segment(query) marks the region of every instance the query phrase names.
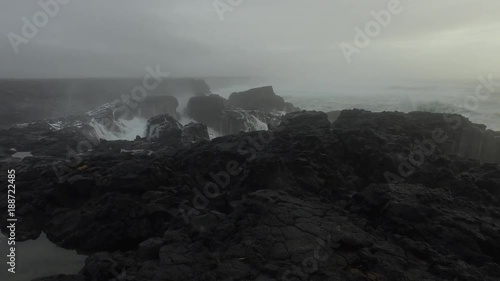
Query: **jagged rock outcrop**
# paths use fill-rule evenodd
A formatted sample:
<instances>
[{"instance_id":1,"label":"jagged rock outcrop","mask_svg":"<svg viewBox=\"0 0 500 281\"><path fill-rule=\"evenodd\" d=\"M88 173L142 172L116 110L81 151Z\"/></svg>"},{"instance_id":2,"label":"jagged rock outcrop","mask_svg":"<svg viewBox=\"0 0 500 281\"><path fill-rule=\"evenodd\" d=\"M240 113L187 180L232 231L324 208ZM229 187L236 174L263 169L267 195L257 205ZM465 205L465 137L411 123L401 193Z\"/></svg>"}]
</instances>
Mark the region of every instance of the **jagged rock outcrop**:
<instances>
[{"instance_id":1,"label":"jagged rock outcrop","mask_svg":"<svg viewBox=\"0 0 500 281\"><path fill-rule=\"evenodd\" d=\"M203 96L191 97L187 105L185 113L191 118L195 120L200 123L203 123L210 127L217 127L220 122L223 110L227 107L225 105L226 100L218 95L209 95L207 96Z\"/></svg>"},{"instance_id":2,"label":"jagged rock outcrop","mask_svg":"<svg viewBox=\"0 0 500 281\"><path fill-rule=\"evenodd\" d=\"M187 115L198 122L203 123L217 131L222 135L227 135L242 132L247 132L259 130L265 130L278 126L281 122L280 112L294 112L300 110L289 103L285 103L284 99L275 94L272 87L268 86L249 90L244 92L232 93L228 100L216 95L192 97L189 102L186 111Z\"/></svg>"},{"instance_id":3,"label":"jagged rock outcrop","mask_svg":"<svg viewBox=\"0 0 500 281\"><path fill-rule=\"evenodd\" d=\"M419 142L426 141L432 143L447 155L456 155L465 158L476 159L486 163L500 163L500 133L489 130L483 125L475 124L463 116L455 114L447 114L420 112L413 112L406 114L397 112L380 114L362 110L346 110L341 113L335 123L337 127L347 128L354 126L357 128L368 128L382 132L391 132L396 131L400 134L407 136L414 136ZM418 137L415 132L423 132Z\"/></svg>"},{"instance_id":4,"label":"jagged rock outcrop","mask_svg":"<svg viewBox=\"0 0 500 281\"><path fill-rule=\"evenodd\" d=\"M37 156L7 165L16 170L19 200L17 204L20 228L16 230L21 240L35 237L43 230L51 241L63 247L84 251L90 254L83 269L74 276L57 276L40 280L107 280L121 276L136 280L363 280L419 280L496 281L500 275L500 166L452 155L438 144L435 148L415 144L429 138L443 140L445 131L453 141L452 130L463 131L442 114L420 113L373 113L360 110L343 111L334 125L323 112L297 112L285 116L284 128L231 135L197 143L187 148L163 151L159 149L150 154L131 155L104 148L82 155L86 169L75 170L65 181L55 181L49 158ZM5 194L0 194L0 209L7 209ZM423 153L424 159L417 159L418 150ZM388 172L400 178L387 177ZM142 145L139 140L129 145ZM1 170L8 167L0 163Z\"/></svg>"},{"instance_id":5,"label":"jagged rock outcrop","mask_svg":"<svg viewBox=\"0 0 500 281\"><path fill-rule=\"evenodd\" d=\"M179 146L188 145L201 141L206 141L210 140L207 128L207 126L202 124L192 122L184 126L178 122L175 118L167 114L163 114L148 119L145 137L150 140L161 143L161 145Z\"/></svg>"},{"instance_id":6,"label":"jagged rock outcrop","mask_svg":"<svg viewBox=\"0 0 500 281\"><path fill-rule=\"evenodd\" d=\"M245 110L240 108L227 106L228 101L217 95L206 96L192 97L189 101L186 110L186 114L198 122L205 124L223 135L234 134L236 133L268 129L268 125L275 126L280 122L280 115L258 110Z\"/></svg>"},{"instance_id":7,"label":"jagged rock outcrop","mask_svg":"<svg viewBox=\"0 0 500 281\"><path fill-rule=\"evenodd\" d=\"M233 107L241 108L247 110L262 110L266 112L285 111L287 108L293 110L293 105L289 104L287 105L282 97L276 95L272 86L268 86L264 87L256 88L246 91L242 92L236 92L231 94L228 100L228 104Z\"/></svg>"},{"instance_id":8,"label":"jagged rock outcrop","mask_svg":"<svg viewBox=\"0 0 500 281\"><path fill-rule=\"evenodd\" d=\"M180 143L182 134L182 130L183 126L173 117L167 114L163 114L152 117L148 120L147 125L145 137L149 139L155 139L159 141L165 142L171 145Z\"/></svg>"}]
</instances>

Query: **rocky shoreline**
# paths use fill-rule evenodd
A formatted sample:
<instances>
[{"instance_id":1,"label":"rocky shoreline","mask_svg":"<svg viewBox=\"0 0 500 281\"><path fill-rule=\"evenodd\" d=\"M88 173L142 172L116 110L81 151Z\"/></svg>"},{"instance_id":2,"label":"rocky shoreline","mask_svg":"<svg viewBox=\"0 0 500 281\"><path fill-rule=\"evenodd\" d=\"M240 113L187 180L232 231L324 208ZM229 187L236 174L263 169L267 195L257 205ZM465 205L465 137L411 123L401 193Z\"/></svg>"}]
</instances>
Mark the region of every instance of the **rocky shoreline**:
<instances>
[{"instance_id":1,"label":"rocky shoreline","mask_svg":"<svg viewBox=\"0 0 500 281\"><path fill-rule=\"evenodd\" d=\"M500 135L457 115L416 112L407 114L394 112L373 113L361 110L344 110L329 120L326 113L293 109L267 130L251 131L238 130L225 136L209 140L206 126L194 123L183 127L170 115L152 117L148 124L148 136L131 141L99 141L77 155L78 165L69 165L65 147L77 147L81 139L88 138L80 128L68 127L56 131L38 123L2 131L0 139L1 153L8 158L10 146L31 151L34 156L18 161L0 162L2 169L17 169L19 227L17 233L19 240L36 239L43 231L55 245L90 255L78 275L41 278L36 281L96 280L372 280L498 280L500 272ZM0 208L7 209L5 193L0 194ZM217 112L223 112L231 108L224 100ZM275 108L258 111L270 115ZM239 95L236 104L247 104ZM53 166L61 161L65 167Z\"/></svg>"}]
</instances>

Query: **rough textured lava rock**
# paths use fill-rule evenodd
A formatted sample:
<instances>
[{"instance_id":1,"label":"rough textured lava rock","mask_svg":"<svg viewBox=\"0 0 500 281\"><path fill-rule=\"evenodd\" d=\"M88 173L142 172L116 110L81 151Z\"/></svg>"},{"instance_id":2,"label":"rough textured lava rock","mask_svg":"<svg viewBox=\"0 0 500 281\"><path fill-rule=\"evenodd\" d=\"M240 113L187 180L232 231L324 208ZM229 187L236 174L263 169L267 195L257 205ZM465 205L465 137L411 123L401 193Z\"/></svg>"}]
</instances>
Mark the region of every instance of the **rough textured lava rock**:
<instances>
[{"instance_id":1,"label":"rough textured lava rock","mask_svg":"<svg viewBox=\"0 0 500 281\"><path fill-rule=\"evenodd\" d=\"M444 114L421 112L412 112L408 114L393 112L382 114L361 110L342 111L334 126L345 128L354 126L358 128L368 128L382 132L395 132L400 135L411 136L415 136L417 131L422 133L418 140L420 142L431 142L440 148L440 150L449 155L457 155L461 157L475 159L488 163L500 163L500 137L497 132L486 130L485 125L475 124L463 116L455 114Z\"/></svg>"},{"instance_id":2,"label":"rough textured lava rock","mask_svg":"<svg viewBox=\"0 0 500 281\"><path fill-rule=\"evenodd\" d=\"M57 276L40 279L45 281L68 280L110 280L122 276L141 281L244 280L326 280L369 281L396 280L419 281L424 280L497 281L500 274L500 165L487 163L452 153L465 139L457 138L471 133L466 128L482 128L461 118L461 124L455 126L458 116L417 112L408 114L392 112L373 113L360 110L345 110L332 125L324 112L299 112L288 114L278 130L240 133L169 150L157 145L153 153L134 155L117 151L123 142L105 142L103 147L81 155L86 168L73 169L63 181L56 181L51 165L53 158L39 155L15 162L0 162L0 170L15 169L17 190L19 228L15 229L19 241L37 237L43 230L51 241L62 247L84 251L90 255L83 269L73 276ZM0 209L7 209L6 193L0 193ZM131 147L142 145L142 141L128 142ZM441 140L434 146L425 140ZM6 212L1 212L0 220L6 221ZM176 130L175 120L168 119Z\"/></svg>"}]
</instances>

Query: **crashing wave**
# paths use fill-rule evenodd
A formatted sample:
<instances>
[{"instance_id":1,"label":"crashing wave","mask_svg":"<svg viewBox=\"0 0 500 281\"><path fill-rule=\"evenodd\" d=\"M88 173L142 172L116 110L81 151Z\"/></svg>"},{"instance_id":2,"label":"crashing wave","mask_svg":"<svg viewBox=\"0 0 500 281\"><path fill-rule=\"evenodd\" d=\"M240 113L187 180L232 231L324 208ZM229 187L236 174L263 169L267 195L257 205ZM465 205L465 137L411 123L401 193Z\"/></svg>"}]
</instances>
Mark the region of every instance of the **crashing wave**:
<instances>
[{"instance_id":1,"label":"crashing wave","mask_svg":"<svg viewBox=\"0 0 500 281\"><path fill-rule=\"evenodd\" d=\"M130 120L121 119L113 121L111 126L107 126L101 122L94 119L90 122L90 126L93 127L96 133L97 137L102 139L109 140L134 140L137 136L144 137L147 124L147 120L139 117L134 118Z\"/></svg>"}]
</instances>

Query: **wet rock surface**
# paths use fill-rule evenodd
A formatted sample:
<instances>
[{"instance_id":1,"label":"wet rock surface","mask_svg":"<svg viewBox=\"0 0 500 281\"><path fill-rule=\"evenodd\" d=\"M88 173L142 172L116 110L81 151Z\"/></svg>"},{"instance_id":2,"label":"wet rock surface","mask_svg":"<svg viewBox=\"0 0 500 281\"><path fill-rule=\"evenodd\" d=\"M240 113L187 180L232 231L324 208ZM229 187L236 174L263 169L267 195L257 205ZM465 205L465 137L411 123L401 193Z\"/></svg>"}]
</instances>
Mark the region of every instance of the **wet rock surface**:
<instances>
[{"instance_id":1,"label":"wet rock surface","mask_svg":"<svg viewBox=\"0 0 500 281\"><path fill-rule=\"evenodd\" d=\"M78 250L89 254L85 267L76 276L55 276L38 280L172 280L465 280L498 280L500 273L500 168L498 164L482 162L471 154L461 154L460 136L468 135L468 127L482 129L460 116L461 126L456 126L457 116L426 113L374 113L358 110L343 111L332 125L324 112L297 112L284 117L282 125L273 130L235 134L185 146L152 145L145 139L128 142L102 142L91 151L81 154L82 161L77 167L64 170L64 176L56 176L52 166L57 157L52 150L43 149L37 137L45 135L40 127L38 133L2 131L1 147L9 147L8 136L17 136L20 142L37 146L40 153L18 162L0 163L3 169L16 169L17 203L20 229L16 230L20 239L35 239L43 230L51 241L62 247ZM51 141L61 147L79 138L59 132ZM122 153L120 149L152 150L152 153ZM4 192L0 197L0 208L6 209L6 201Z\"/></svg>"},{"instance_id":2,"label":"wet rock surface","mask_svg":"<svg viewBox=\"0 0 500 281\"><path fill-rule=\"evenodd\" d=\"M203 141L210 141L207 126L203 124L192 122L184 126L178 122L175 118L167 114L161 114L163 115L158 115L149 119L147 123L145 138L154 142L158 146L168 146L177 147L188 146L195 143Z\"/></svg>"}]
</instances>

